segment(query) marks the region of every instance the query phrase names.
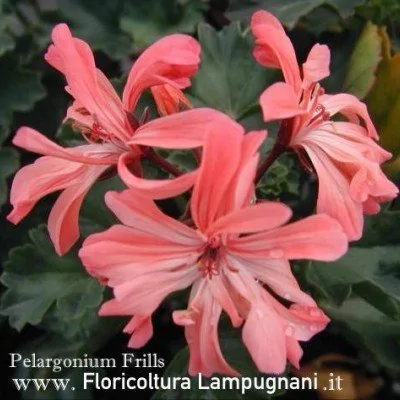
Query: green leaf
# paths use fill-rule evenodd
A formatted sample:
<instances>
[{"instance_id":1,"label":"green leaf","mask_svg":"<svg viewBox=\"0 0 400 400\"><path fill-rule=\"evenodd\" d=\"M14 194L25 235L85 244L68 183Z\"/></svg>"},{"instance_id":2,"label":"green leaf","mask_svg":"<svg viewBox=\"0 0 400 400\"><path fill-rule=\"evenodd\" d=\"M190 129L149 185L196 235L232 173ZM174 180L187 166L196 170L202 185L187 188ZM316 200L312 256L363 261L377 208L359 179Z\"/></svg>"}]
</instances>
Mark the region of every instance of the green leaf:
<instances>
[{"instance_id":1,"label":"green leaf","mask_svg":"<svg viewBox=\"0 0 400 400\"><path fill-rule=\"evenodd\" d=\"M11 122L12 118L14 112L25 112L31 110L37 101L43 98L46 92L40 82L40 75L34 72L19 68L17 60L8 55L0 58L0 128L7 130Z\"/></svg>"},{"instance_id":2,"label":"green leaf","mask_svg":"<svg viewBox=\"0 0 400 400\"><path fill-rule=\"evenodd\" d=\"M44 319L46 327L51 320L58 331L62 323L68 331L63 332L65 336L71 335L68 329L72 330L72 335L78 332L84 334L87 327L92 325L92 321L86 319L88 309L95 309L101 303L103 288L97 282L87 274L77 257L71 254L60 258L55 252L48 236L45 225L30 231L29 235L32 243L27 244L11 251L9 260L4 264L4 271L0 280L8 288L1 300L0 313L9 317L10 325L20 331L26 324L39 325Z\"/></svg>"},{"instance_id":3,"label":"green leaf","mask_svg":"<svg viewBox=\"0 0 400 400\"><path fill-rule=\"evenodd\" d=\"M357 247L367 247L377 246L398 245L400 242L400 230L396 228L400 225L400 211L396 211L382 210L379 215L365 216L365 220L364 233L360 241L356 243Z\"/></svg>"},{"instance_id":4,"label":"green leaf","mask_svg":"<svg viewBox=\"0 0 400 400\"><path fill-rule=\"evenodd\" d=\"M110 0L99 2L95 0L87 0L83 1L77 0L59 0L59 7L62 15L70 22L74 35L88 42L93 50L100 50L107 54L110 58L117 59L121 59L128 56L133 50L133 44L130 38L123 32L119 28L120 17L123 13L125 0Z\"/></svg>"},{"instance_id":5,"label":"green leaf","mask_svg":"<svg viewBox=\"0 0 400 400\"><path fill-rule=\"evenodd\" d=\"M354 244L343 258L333 263L319 263L313 262L303 268L305 284L319 300L319 304L324 308L332 319L332 328L349 340L364 353L386 368L400 370L400 346L398 340L400 324L400 236L396 233L400 218L400 212L384 210L379 215L367 217L362 240Z\"/></svg>"},{"instance_id":6,"label":"green leaf","mask_svg":"<svg viewBox=\"0 0 400 400\"><path fill-rule=\"evenodd\" d=\"M142 50L162 36L178 32L182 32L193 33L197 25L202 19L202 13L205 5L197 0L152 0L154 1L136 2L127 3L123 14L121 18L121 29L125 32L133 37L136 50Z\"/></svg>"},{"instance_id":7,"label":"green leaf","mask_svg":"<svg viewBox=\"0 0 400 400\"><path fill-rule=\"evenodd\" d=\"M381 246L383 247L361 248L351 248L346 255L336 262L328 264L315 262L309 264L307 275L308 281L334 303L341 303L352 292L363 298L373 306L393 319L400 319L400 246ZM348 294L343 299L343 293Z\"/></svg>"},{"instance_id":8,"label":"green leaf","mask_svg":"<svg viewBox=\"0 0 400 400\"><path fill-rule=\"evenodd\" d=\"M332 320L332 327L335 332L344 335L346 339L350 340L368 359L372 359L384 367L396 371L400 371L400 343L398 339L400 334L400 321L394 321L386 316L361 298L353 298L346 301L339 307L335 307L330 304L322 303L321 305Z\"/></svg>"},{"instance_id":9,"label":"green leaf","mask_svg":"<svg viewBox=\"0 0 400 400\"><path fill-rule=\"evenodd\" d=\"M14 173L18 169L19 165L19 153L14 149L8 147L2 148L0 146L0 208L4 204L7 198L7 184L6 179Z\"/></svg>"},{"instance_id":10,"label":"green leaf","mask_svg":"<svg viewBox=\"0 0 400 400\"><path fill-rule=\"evenodd\" d=\"M273 14L286 26L290 29L293 29L296 25L300 18L306 15L315 8L324 4L328 4L336 9L342 18L347 18L353 14L357 6L364 3L364 0L244 0L233 0L231 2L230 11L228 15L231 19L242 19L250 17L252 13L259 9L263 9L267 10Z\"/></svg>"},{"instance_id":11,"label":"green leaf","mask_svg":"<svg viewBox=\"0 0 400 400\"><path fill-rule=\"evenodd\" d=\"M376 78L376 73L378 66L382 59L382 39L378 31L378 27L370 22L367 22L363 31L360 36L352 53L348 64L346 76L343 87L343 91L351 93L362 99L366 96L374 83Z\"/></svg>"},{"instance_id":12,"label":"green leaf","mask_svg":"<svg viewBox=\"0 0 400 400\"><path fill-rule=\"evenodd\" d=\"M296 157L289 153L285 153L277 160L273 163L261 180L258 185L257 188L264 198L276 199L283 194L298 195L300 190L300 174Z\"/></svg>"},{"instance_id":13,"label":"green leaf","mask_svg":"<svg viewBox=\"0 0 400 400\"><path fill-rule=\"evenodd\" d=\"M5 13L4 12L4 2L0 0L0 56L2 56L7 52L14 49L15 45L16 44L14 39L11 35L8 30L10 21L9 16Z\"/></svg>"},{"instance_id":14,"label":"green leaf","mask_svg":"<svg viewBox=\"0 0 400 400\"><path fill-rule=\"evenodd\" d=\"M334 8L327 5L323 5L314 9L301 20L301 26L304 26L306 30L318 36L325 32L336 33L341 33L344 29L344 25L340 15L336 12Z\"/></svg>"},{"instance_id":15,"label":"green leaf","mask_svg":"<svg viewBox=\"0 0 400 400\"><path fill-rule=\"evenodd\" d=\"M357 7L365 3L366 0L326 0L324 3L328 4L335 8L341 16L343 18L347 18L353 15L355 11L356 7Z\"/></svg>"},{"instance_id":16,"label":"green leaf","mask_svg":"<svg viewBox=\"0 0 400 400\"><path fill-rule=\"evenodd\" d=\"M250 113L259 111L258 101L261 94L271 82L275 74L269 70L258 65L252 56L253 43L250 35L241 31L239 24L232 24L217 33L210 25L201 24L198 31L199 39L202 49L202 62L199 71L192 80L192 85L189 91L189 97L195 105L215 108L226 113L235 119L240 119Z\"/></svg>"},{"instance_id":17,"label":"green leaf","mask_svg":"<svg viewBox=\"0 0 400 400\"><path fill-rule=\"evenodd\" d=\"M13 37L8 33L1 29L1 21L0 24L0 56L2 56L7 52L14 49L15 45L15 42Z\"/></svg>"},{"instance_id":18,"label":"green leaf","mask_svg":"<svg viewBox=\"0 0 400 400\"><path fill-rule=\"evenodd\" d=\"M116 191L120 192L126 188L126 187L118 176L115 176L95 183L85 198L80 215L80 220L81 234L85 237L96 232L103 231L112 225L117 223L117 219L106 205L104 199L105 193L109 191Z\"/></svg>"}]
</instances>

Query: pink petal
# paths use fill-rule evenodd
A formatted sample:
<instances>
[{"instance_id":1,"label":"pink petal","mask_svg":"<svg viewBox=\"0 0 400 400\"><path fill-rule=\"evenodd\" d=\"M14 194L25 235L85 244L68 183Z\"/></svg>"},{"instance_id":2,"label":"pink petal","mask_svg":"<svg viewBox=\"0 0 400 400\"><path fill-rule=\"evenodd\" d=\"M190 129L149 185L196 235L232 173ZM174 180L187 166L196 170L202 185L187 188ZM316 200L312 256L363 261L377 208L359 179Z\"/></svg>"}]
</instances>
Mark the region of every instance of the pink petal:
<instances>
[{"instance_id":1,"label":"pink petal","mask_svg":"<svg viewBox=\"0 0 400 400\"><path fill-rule=\"evenodd\" d=\"M367 110L367 106L356 97L350 94L341 93L336 95L325 95L321 96L321 103L325 108L328 113L332 116L336 114L336 113L340 113L347 117L349 113L351 115L355 114L362 118L368 131L368 135L374 139L378 140L379 136Z\"/></svg>"},{"instance_id":2,"label":"pink petal","mask_svg":"<svg viewBox=\"0 0 400 400\"><path fill-rule=\"evenodd\" d=\"M309 295L302 291L291 271L290 265L287 260L280 259L258 260L249 260L241 259L242 263L255 278L265 283L278 295L283 299L293 302L308 306L316 306L315 302Z\"/></svg>"},{"instance_id":3,"label":"pink petal","mask_svg":"<svg viewBox=\"0 0 400 400\"><path fill-rule=\"evenodd\" d=\"M213 296L224 310L229 316L234 327L238 327L242 324L243 320L240 316L237 309L235 304L226 286L226 281L225 283L222 275L217 275L212 277L208 282L208 286L210 289Z\"/></svg>"},{"instance_id":4,"label":"pink petal","mask_svg":"<svg viewBox=\"0 0 400 400\"><path fill-rule=\"evenodd\" d=\"M151 121L137 129L129 144L134 145L140 145L171 149L189 149L198 147L203 145L204 139L207 132L221 130L233 123L230 118L221 112L206 108L200 108L181 112Z\"/></svg>"},{"instance_id":5,"label":"pink petal","mask_svg":"<svg viewBox=\"0 0 400 400\"><path fill-rule=\"evenodd\" d=\"M229 203L228 210L235 210L240 209L244 206L249 204L253 195L255 189L254 184L259 157L258 151L267 136L267 131L252 131L245 134L242 144L240 165L238 167L237 172L231 185L232 199L231 197L232 204Z\"/></svg>"},{"instance_id":6,"label":"pink petal","mask_svg":"<svg viewBox=\"0 0 400 400\"><path fill-rule=\"evenodd\" d=\"M292 139L291 146L301 146L309 144L317 144L330 157L338 161L346 163L348 162L360 164L365 163L365 161L372 161L380 164L390 159L392 155L388 152L380 147L374 140L367 136L366 131L362 126L347 122L327 121L312 129L306 129L302 131Z\"/></svg>"},{"instance_id":7,"label":"pink petal","mask_svg":"<svg viewBox=\"0 0 400 400\"><path fill-rule=\"evenodd\" d=\"M264 121L268 121L280 119L286 119L307 113L307 111L299 107L299 97L292 86L282 82L278 82L267 88L262 94L260 98L260 104L262 108Z\"/></svg>"},{"instance_id":8,"label":"pink petal","mask_svg":"<svg viewBox=\"0 0 400 400\"><path fill-rule=\"evenodd\" d=\"M367 183L368 173L365 168L362 168L354 175L349 188L349 193L354 200L358 202L363 202L368 199L370 187Z\"/></svg>"},{"instance_id":9,"label":"pink petal","mask_svg":"<svg viewBox=\"0 0 400 400\"><path fill-rule=\"evenodd\" d=\"M271 295L267 291L263 291L262 295L264 300L270 304L275 310L275 312L279 315L284 326L285 335L301 341L308 341L316 334L325 329L330 320L318 306L307 306L294 303L290 305L289 309L284 306Z\"/></svg>"},{"instance_id":10,"label":"pink petal","mask_svg":"<svg viewBox=\"0 0 400 400\"><path fill-rule=\"evenodd\" d=\"M206 231L207 227L219 217L225 213L226 208L230 205L226 198L229 192L230 184L236 173L240 161L241 149L244 131L242 127L232 120L226 120L227 124L213 126L212 131L207 132L205 139L201 164L199 168L198 178L193 190L191 201L191 207L192 217L198 227L202 232Z\"/></svg>"},{"instance_id":11,"label":"pink petal","mask_svg":"<svg viewBox=\"0 0 400 400\"><path fill-rule=\"evenodd\" d=\"M195 317L195 324L189 322L185 327L185 335L190 351L190 355L188 373L193 376L200 373L208 377L216 373L225 375L238 376L238 372L233 369L226 361L220 348L218 336L218 324L221 313L221 308L217 301L214 300L208 288L201 285L199 289L195 286L192 290L192 298L193 292L198 290L197 299L192 309L196 310Z\"/></svg>"},{"instance_id":12,"label":"pink petal","mask_svg":"<svg viewBox=\"0 0 400 400\"><path fill-rule=\"evenodd\" d=\"M126 190L120 193L114 192L108 192L105 197L106 204L122 223L131 227L139 231L154 235L156 237L164 238L181 245L196 247L201 245L201 240L194 230L161 212L154 202L141 196L141 193L133 190Z\"/></svg>"},{"instance_id":13,"label":"pink petal","mask_svg":"<svg viewBox=\"0 0 400 400\"><path fill-rule=\"evenodd\" d=\"M174 292L184 289L192 284L197 275L195 269L188 269L184 270L176 271L165 273L158 273L139 276L114 288L115 298L104 303L100 309L99 315L103 316L132 315L132 314L146 316L151 315L158 307L165 297Z\"/></svg>"},{"instance_id":14,"label":"pink petal","mask_svg":"<svg viewBox=\"0 0 400 400\"><path fill-rule=\"evenodd\" d=\"M79 146L71 148L64 148L51 141L45 136L33 129L28 127L20 127L13 139L13 144L26 150L40 154L57 157L58 158L86 164L99 165L112 165L117 163L121 152L122 151L112 144L92 144Z\"/></svg>"},{"instance_id":15,"label":"pink petal","mask_svg":"<svg viewBox=\"0 0 400 400\"><path fill-rule=\"evenodd\" d=\"M233 212L222 217L208 227L205 233L210 236L213 235L232 233L240 234L249 233L253 233L277 227L286 223L291 218L292 214L291 209L283 204L270 202L265 202L246 207Z\"/></svg>"},{"instance_id":16,"label":"pink petal","mask_svg":"<svg viewBox=\"0 0 400 400\"><path fill-rule=\"evenodd\" d=\"M363 225L362 204L352 199L350 195L350 189L348 180L336 166L332 162L330 158L322 151L309 145L306 150L317 172L319 185L318 191L317 208L317 212L329 215L339 221L348 236L349 240L358 240L362 234Z\"/></svg>"},{"instance_id":17,"label":"pink petal","mask_svg":"<svg viewBox=\"0 0 400 400\"><path fill-rule=\"evenodd\" d=\"M189 173L184 174L176 178L155 180L140 178L134 175L128 168L127 164L132 157L127 153L121 157L118 164L118 172L120 177L128 187L140 191L142 197L158 200L176 196L190 189L194 184L198 173L197 170Z\"/></svg>"},{"instance_id":18,"label":"pink petal","mask_svg":"<svg viewBox=\"0 0 400 400\"><path fill-rule=\"evenodd\" d=\"M291 337L286 336L286 340L287 356L288 360L296 369L300 369L300 359L302 358L303 352L303 351L297 340Z\"/></svg>"},{"instance_id":19,"label":"pink petal","mask_svg":"<svg viewBox=\"0 0 400 400\"><path fill-rule=\"evenodd\" d=\"M91 166L71 161L48 156L44 156L39 158L32 164L26 166L19 170L15 176L12 186L10 196L10 201L14 208L7 218L13 223L17 223L25 217L39 200L49 194L73 186L80 185L93 173L102 173L108 166Z\"/></svg>"},{"instance_id":20,"label":"pink petal","mask_svg":"<svg viewBox=\"0 0 400 400\"><path fill-rule=\"evenodd\" d=\"M132 228L120 225L115 225L106 231L98 234L91 235L84 243L79 255L87 270L94 276L112 280L119 284L118 276L122 276L126 279L132 279L150 272L154 273L158 271L164 272L176 269L180 267L184 268L187 263L198 253L195 247L185 246L170 240L166 237L155 236L144 232L136 231ZM124 267L128 269L125 272Z\"/></svg>"},{"instance_id":21,"label":"pink petal","mask_svg":"<svg viewBox=\"0 0 400 400\"><path fill-rule=\"evenodd\" d=\"M189 36L178 34L174 34L160 39L144 51L134 64L129 74L128 79L123 94L123 103L126 110L130 111L134 110L140 95L143 91L152 86L168 83L175 85L181 89L190 85L190 78L197 72L200 61L200 46L196 40Z\"/></svg>"},{"instance_id":22,"label":"pink petal","mask_svg":"<svg viewBox=\"0 0 400 400\"><path fill-rule=\"evenodd\" d=\"M348 240L339 223L335 220L325 215L315 215L290 224L261 233L239 238L231 241L230 250L244 258L249 258L260 259L264 258L303 259L312 259L326 261L333 261L344 255L347 250L348 244Z\"/></svg>"},{"instance_id":23,"label":"pink petal","mask_svg":"<svg viewBox=\"0 0 400 400\"><path fill-rule=\"evenodd\" d=\"M153 327L151 317L144 317L134 316L130 321L125 327L123 331L127 333L131 334L131 338L128 344L128 347L137 348L141 348L150 340L153 335Z\"/></svg>"},{"instance_id":24,"label":"pink petal","mask_svg":"<svg viewBox=\"0 0 400 400\"><path fill-rule=\"evenodd\" d=\"M157 109L160 115L164 116L176 113L182 111L186 109L191 109L192 105L179 88L166 84L163 85L153 86L152 85L151 90L152 94L157 106Z\"/></svg>"},{"instance_id":25,"label":"pink petal","mask_svg":"<svg viewBox=\"0 0 400 400\"><path fill-rule=\"evenodd\" d=\"M308 83L315 83L320 81L330 75L329 64L330 66L330 52L329 47L325 45L315 44L312 48L305 63L303 65L303 69L304 81Z\"/></svg>"},{"instance_id":26,"label":"pink petal","mask_svg":"<svg viewBox=\"0 0 400 400\"><path fill-rule=\"evenodd\" d=\"M286 366L286 349L285 336L281 320L274 310L263 301L260 301L252 305L244 326L242 334L243 340L255 364L260 371L267 374L282 374Z\"/></svg>"},{"instance_id":27,"label":"pink petal","mask_svg":"<svg viewBox=\"0 0 400 400\"><path fill-rule=\"evenodd\" d=\"M299 68L293 46L290 40L279 21L271 14L265 11L258 11L253 14L251 21L251 30L256 39L256 45L253 54L257 61L263 66L270 67L281 68L286 82L293 87L296 93L301 89L301 80Z\"/></svg>"},{"instance_id":28,"label":"pink petal","mask_svg":"<svg viewBox=\"0 0 400 400\"><path fill-rule=\"evenodd\" d=\"M109 133L117 137L121 140L127 140L131 136L132 132L120 99L112 86L104 75L100 71L96 69L94 58L89 45L82 40L74 38L66 24L59 24L53 29L52 38L54 44L50 46L45 56L47 61L65 75L68 84L69 92L92 116L95 116L101 126Z\"/></svg>"},{"instance_id":29,"label":"pink petal","mask_svg":"<svg viewBox=\"0 0 400 400\"><path fill-rule=\"evenodd\" d=\"M92 167L92 171L86 174L85 179L78 184L67 187L60 195L56 201L49 215L48 226L50 237L55 247L56 252L60 255L66 254L76 242L80 236L79 225L79 212L83 201L88 191L98 178L104 172L106 168Z\"/></svg>"}]
</instances>

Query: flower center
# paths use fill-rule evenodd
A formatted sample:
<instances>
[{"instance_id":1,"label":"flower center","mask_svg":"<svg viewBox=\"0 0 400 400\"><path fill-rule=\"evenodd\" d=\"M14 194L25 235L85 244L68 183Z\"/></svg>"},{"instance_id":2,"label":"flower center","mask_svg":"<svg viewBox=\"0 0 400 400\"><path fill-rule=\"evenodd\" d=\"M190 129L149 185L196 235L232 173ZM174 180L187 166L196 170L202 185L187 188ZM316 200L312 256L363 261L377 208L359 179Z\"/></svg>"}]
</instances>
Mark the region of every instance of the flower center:
<instances>
[{"instance_id":1,"label":"flower center","mask_svg":"<svg viewBox=\"0 0 400 400\"><path fill-rule=\"evenodd\" d=\"M310 126L316 123L316 124L320 124L321 122L329 120L330 116L328 112L326 112L326 110L324 106L320 104L317 104L314 110L314 114L311 118L308 124L308 126Z\"/></svg>"},{"instance_id":2,"label":"flower center","mask_svg":"<svg viewBox=\"0 0 400 400\"><path fill-rule=\"evenodd\" d=\"M112 141L112 135L103 128L98 121L95 115L92 116L93 121L91 126L81 122L77 121L74 122L73 127L79 130L88 143L95 144L104 143ZM91 115L87 109L83 107L75 109L76 112L85 117L90 117Z\"/></svg>"},{"instance_id":3,"label":"flower center","mask_svg":"<svg viewBox=\"0 0 400 400\"><path fill-rule=\"evenodd\" d=\"M209 238L202 248L202 253L197 260L197 266L203 277L204 278L212 279L213 276L219 275L220 269L223 265L227 267L230 271L235 272L239 271L231 265L228 261L226 255L226 250L224 246L221 241L221 237L215 236L210 238Z\"/></svg>"}]
</instances>

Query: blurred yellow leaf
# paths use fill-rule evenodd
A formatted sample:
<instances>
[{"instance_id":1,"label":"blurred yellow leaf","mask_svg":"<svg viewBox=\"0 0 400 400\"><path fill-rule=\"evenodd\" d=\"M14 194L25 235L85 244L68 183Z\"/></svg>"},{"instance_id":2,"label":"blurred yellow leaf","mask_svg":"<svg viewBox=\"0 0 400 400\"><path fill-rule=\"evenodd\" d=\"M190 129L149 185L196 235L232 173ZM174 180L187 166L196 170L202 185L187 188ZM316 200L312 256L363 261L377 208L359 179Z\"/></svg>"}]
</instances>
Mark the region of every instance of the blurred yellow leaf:
<instances>
[{"instance_id":1,"label":"blurred yellow leaf","mask_svg":"<svg viewBox=\"0 0 400 400\"><path fill-rule=\"evenodd\" d=\"M391 57L391 47L389 38L384 30L380 27L380 34L383 40L383 59L378 68L376 81L369 94L367 100L370 112L377 127L381 139L380 144L387 150L392 152L394 156L400 155L400 52Z\"/></svg>"},{"instance_id":2,"label":"blurred yellow leaf","mask_svg":"<svg viewBox=\"0 0 400 400\"><path fill-rule=\"evenodd\" d=\"M368 20L355 46L350 58L345 79L343 86L343 91L351 93L362 99L366 96L376 80L376 74L378 66L382 59L382 37L379 33L379 28Z\"/></svg>"}]
</instances>

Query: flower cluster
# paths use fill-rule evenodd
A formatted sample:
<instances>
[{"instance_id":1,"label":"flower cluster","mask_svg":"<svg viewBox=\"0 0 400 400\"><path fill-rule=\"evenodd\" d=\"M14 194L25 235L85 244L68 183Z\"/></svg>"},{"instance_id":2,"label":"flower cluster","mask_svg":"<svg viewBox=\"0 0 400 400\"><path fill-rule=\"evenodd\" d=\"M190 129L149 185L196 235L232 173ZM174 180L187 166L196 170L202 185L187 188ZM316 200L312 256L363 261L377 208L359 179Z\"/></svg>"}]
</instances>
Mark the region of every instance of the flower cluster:
<instances>
[{"instance_id":1,"label":"flower cluster","mask_svg":"<svg viewBox=\"0 0 400 400\"><path fill-rule=\"evenodd\" d=\"M42 155L36 162L23 168L16 174L11 191L12 210L7 219L16 224L27 215L41 198L53 192L62 191L50 213L48 223L49 234L59 256L67 253L79 238L79 212L85 196L96 181L117 174L128 188L124 192L107 192L104 201L120 222L104 232L91 234L78 253L88 273L113 290L114 298L101 305L100 315L119 315L132 317L123 331L131 335L129 347L142 347L153 335L152 314L169 294L191 287L187 309L173 311L173 322L184 327L190 352L189 373L239 375L224 358L218 341L218 324L222 312L227 313L234 328L242 327L243 341L258 369L265 373L282 373L288 361L297 368L303 352L298 342L306 341L326 327L329 319L310 296L302 291L291 271L289 260L296 259L334 261L346 253L349 242L361 238L364 214L378 213L380 203L395 198L399 190L382 173L380 165L392 156L376 144L378 136L365 105L350 94L326 95L319 82L329 75L330 52L327 46L316 44L300 69L292 45L279 21L268 12L258 11L252 17L251 30L255 38L254 58L263 66L281 69L285 82L278 82L265 89L260 98L264 121L280 120L281 124L274 147L262 163L259 150L267 135L266 131L245 132L242 126L223 113L209 108L194 108L184 94L200 64L200 45L190 36L175 34L159 40L142 53L131 68L121 99L109 81L96 66L92 52L85 42L74 37L65 23L55 26L45 60L66 77L66 90L74 99L65 117L88 143L65 149L31 128L21 127L12 142L17 146ZM292 223L290 208L279 202L258 201L255 196L256 184L280 153L292 149L306 168L317 175L319 185L316 214ZM155 148L194 151L198 167L185 174L161 156ZM183 216L177 219L165 214L154 201L179 196L186 191L191 195ZM150 121L146 110L140 117L135 113L140 95L150 89L160 116ZM146 158L170 174L170 180L144 179L142 168Z\"/></svg>"}]
</instances>

